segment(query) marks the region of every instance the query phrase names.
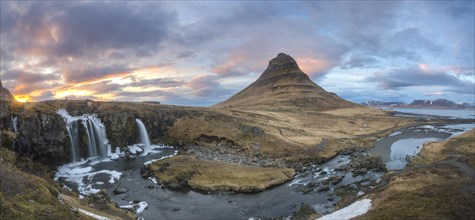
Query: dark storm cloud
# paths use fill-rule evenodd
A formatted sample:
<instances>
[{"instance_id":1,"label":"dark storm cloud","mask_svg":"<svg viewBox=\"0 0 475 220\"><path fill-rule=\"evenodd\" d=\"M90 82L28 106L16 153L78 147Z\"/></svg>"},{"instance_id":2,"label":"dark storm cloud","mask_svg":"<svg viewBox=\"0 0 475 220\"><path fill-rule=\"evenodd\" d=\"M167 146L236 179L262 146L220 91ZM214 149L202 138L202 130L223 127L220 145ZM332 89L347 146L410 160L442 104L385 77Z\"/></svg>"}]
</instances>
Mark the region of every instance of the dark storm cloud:
<instances>
[{"instance_id":1,"label":"dark storm cloud","mask_svg":"<svg viewBox=\"0 0 475 220\"><path fill-rule=\"evenodd\" d=\"M421 86L442 86L447 87L447 91L469 94L474 92L474 86L473 82L467 81L462 80L452 75L442 71L424 70L414 67L415 68L403 69L394 69L387 72L377 73L373 76L366 78L370 82L374 82L378 83L381 88L390 90L397 89L404 87Z\"/></svg>"},{"instance_id":2,"label":"dark storm cloud","mask_svg":"<svg viewBox=\"0 0 475 220\"><path fill-rule=\"evenodd\" d=\"M88 55L109 49L141 49L143 55L145 50L157 49L160 43L167 38L168 29L173 25L176 18L175 14L165 11L159 2L145 2L141 4L118 2L29 2L28 6L24 5L23 10L14 10L16 3L12 3L9 8L5 3L4 11L8 11L2 17L2 36L16 44L16 48L26 53L38 52L52 56L81 56Z\"/></svg>"}]
</instances>

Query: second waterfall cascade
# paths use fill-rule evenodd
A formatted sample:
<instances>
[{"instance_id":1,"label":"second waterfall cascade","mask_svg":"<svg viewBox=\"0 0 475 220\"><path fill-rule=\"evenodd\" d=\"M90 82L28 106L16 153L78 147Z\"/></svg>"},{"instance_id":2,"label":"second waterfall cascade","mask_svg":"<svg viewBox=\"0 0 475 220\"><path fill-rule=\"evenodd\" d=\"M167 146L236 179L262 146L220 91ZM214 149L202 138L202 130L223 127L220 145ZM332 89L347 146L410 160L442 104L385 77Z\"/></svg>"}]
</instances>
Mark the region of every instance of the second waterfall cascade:
<instances>
[{"instance_id":1,"label":"second waterfall cascade","mask_svg":"<svg viewBox=\"0 0 475 220\"><path fill-rule=\"evenodd\" d=\"M145 126L141 120L140 119L136 119L136 123L138 128L140 141L144 146L144 150L142 154L145 155L149 153L151 149L151 145L149 137Z\"/></svg>"}]
</instances>

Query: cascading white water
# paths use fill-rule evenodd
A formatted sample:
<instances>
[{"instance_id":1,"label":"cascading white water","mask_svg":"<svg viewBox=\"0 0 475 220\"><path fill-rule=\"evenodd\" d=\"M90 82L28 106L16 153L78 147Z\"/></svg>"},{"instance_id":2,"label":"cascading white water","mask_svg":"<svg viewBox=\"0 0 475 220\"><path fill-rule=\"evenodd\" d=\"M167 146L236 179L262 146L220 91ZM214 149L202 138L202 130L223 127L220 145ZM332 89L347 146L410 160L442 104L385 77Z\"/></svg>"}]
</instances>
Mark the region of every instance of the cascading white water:
<instances>
[{"instance_id":1,"label":"cascading white water","mask_svg":"<svg viewBox=\"0 0 475 220\"><path fill-rule=\"evenodd\" d=\"M103 157L110 155L110 147L109 142L107 138L106 130L104 125L99 118L95 115L91 115L87 114L80 116L70 116L66 110L61 109L56 112L61 115L66 122L68 134L71 142L71 147L73 162L80 161L79 150L79 142L78 144L79 136L78 121L81 120L82 124L86 130L87 137L87 141L88 157L94 157L98 156Z\"/></svg>"},{"instance_id":2,"label":"cascading white water","mask_svg":"<svg viewBox=\"0 0 475 220\"><path fill-rule=\"evenodd\" d=\"M71 146L71 150L73 162L77 162L80 161L79 149L78 136L79 136L78 131L78 126L77 121L72 121L70 125L67 125L67 130L70 140Z\"/></svg>"},{"instance_id":3,"label":"cascading white water","mask_svg":"<svg viewBox=\"0 0 475 220\"><path fill-rule=\"evenodd\" d=\"M15 115L15 117L12 117L12 121L14 132L17 132L18 131L17 126L18 119Z\"/></svg>"},{"instance_id":4,"label":"cascading white water","mask_svg":"<svg viewBox=\"0 0 475 220\"><path fill-rule=\"evenodd\" d=\"M151 146L149 137L145 126L141 120L140 119L136 119L136 123L139 130L140 143L144 144L144 150L142 154L146 155L151 150Z\"/></svg>"},{"instance_id":5,"label":"cascading white water","mask_svg":"<svg viewBox=\"0 0 475 220\"><path fill-rule=\"evenodd\" d=\"M95 138L94 134L90 120L83 120L82 123L83 125L86 129L86 131L88 139L88 157L93 157L97 156L97 150Z\"/></svg>"}]
</instances>

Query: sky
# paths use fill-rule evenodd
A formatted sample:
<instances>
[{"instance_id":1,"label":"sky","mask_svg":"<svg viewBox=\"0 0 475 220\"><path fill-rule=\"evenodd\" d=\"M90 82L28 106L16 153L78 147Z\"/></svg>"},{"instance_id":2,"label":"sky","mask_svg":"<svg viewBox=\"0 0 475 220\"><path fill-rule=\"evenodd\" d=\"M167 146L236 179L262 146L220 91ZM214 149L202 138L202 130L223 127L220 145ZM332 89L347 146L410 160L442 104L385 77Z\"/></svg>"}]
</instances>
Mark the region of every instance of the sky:
<instances>
[{"instance_id":1,"label":"sky","mask_svg":"<svg viewBox=\"0 0 475 220\"><path fill-rule=\"evenodd\" d=\"M209 106L225 100L257 79L267 66L269 61L282 51L294 57L302 70L316 83L328 91L357 103L371 100L409 102L415 99L436 99L443 98L458 102L474 102L475 32L475 1L217 1L31 1L0 1L0 72L3 85L20 101L38 101L69 98L114 101L157 101L168 104L200 106Z\"/></svg>"}]
</instances>

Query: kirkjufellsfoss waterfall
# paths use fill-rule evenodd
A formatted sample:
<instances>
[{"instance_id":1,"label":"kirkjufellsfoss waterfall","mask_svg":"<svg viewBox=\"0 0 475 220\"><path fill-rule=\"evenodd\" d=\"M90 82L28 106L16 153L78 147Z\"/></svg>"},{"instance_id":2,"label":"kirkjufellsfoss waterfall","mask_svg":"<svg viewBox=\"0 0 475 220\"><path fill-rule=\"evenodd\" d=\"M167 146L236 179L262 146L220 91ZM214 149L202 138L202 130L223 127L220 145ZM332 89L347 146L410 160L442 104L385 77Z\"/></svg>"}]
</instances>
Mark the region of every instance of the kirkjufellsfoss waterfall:
<instances>
[{"instance_id":1,"label":"kirkjufellsfoss waterfall","mask_svg":"<svg viewBox=\"0 0 475 220\"><path fill-rule=\"evenodd\" d=\"M139 134L140 142L145 145L144 146L143 153L141 154L146 155L151 149L151 145L149 137L145 126L141 120L140 119L136 119L136 123L139 130Z\"/></svg>"},{"instance_id":2,"label":"kirkjufellsfoss waterfall","mask_svg":"<svg viewBox=\"0 0 475 220\"><path fill-rule=\"evenodd\" d=\"M79 141L79 132L78 123L81 119L81 122L86 131L87 137L87 150L88 148L87 157L94 157L98 156L103 157L107 156L111 151L108 139L107 140L106 130L105 126L97 116L93 114L94 115L85 114L81 116L71 116L65 109L61 109L56 112L62 116L66 123L69 138L70 138L72 157L73 162L81 161Z\"/></svg>"},{"instance_id":3,"label":"kirkjufellsfoss waterfall","mask_svg":"<svg viewBox=\"0 0 475 220\"><path fill-rule=\"evenodd\" d=\"M71 124L66 126L71 145L72 159L73 162L77 162L80 161L79 146L78 138L79 136L79 132L78 125L77 121L72 121Z\"/></svg>"},{"instance_id":4,"label":"kirkjufellsfoss waterfall","mask_svg":"<svg viewBox=\"0 0 475 220\"><path fill-rule=\"evenodd\" d=\"M111 147L108 140L105 126L95 114L86 114L79 116L71 116L65 109L61 109L56 112L62 116L66 123L67 132L70 139L72 162L76 162L81 161L80 143L79 142L80 138L79 129L79 122L84 126L87 137L87 156L88 158L100 156L101 157L105 157L111 155ZM136 123L138 131L139 140L143 147L142 155L147 155L151 150L151 143L145 126L140 119L136 119ZM86 156L86 153L81 154Z\"/></svg>"}]
</instances>

